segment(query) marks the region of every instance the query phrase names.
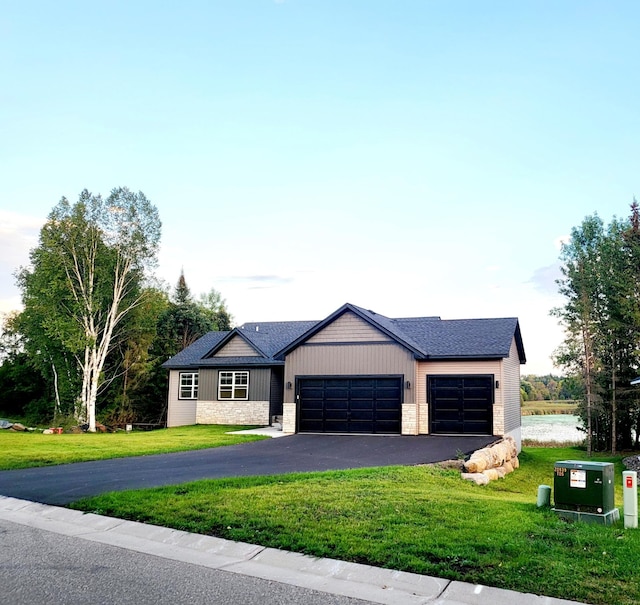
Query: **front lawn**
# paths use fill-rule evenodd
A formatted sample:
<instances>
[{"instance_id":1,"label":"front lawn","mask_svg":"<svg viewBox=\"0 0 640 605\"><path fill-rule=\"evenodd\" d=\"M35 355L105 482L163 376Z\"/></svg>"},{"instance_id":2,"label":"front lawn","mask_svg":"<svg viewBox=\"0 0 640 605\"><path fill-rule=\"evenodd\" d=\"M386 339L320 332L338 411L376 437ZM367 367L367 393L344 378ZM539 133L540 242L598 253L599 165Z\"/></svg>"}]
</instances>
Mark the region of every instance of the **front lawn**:
<instances>
[{"instance_id":1,"label":"front lawn","mask_svg":"<svg viewBox=\"0 0 640 605\"><path fill-rule=\"evenodd\" d=\"M110 433L93 433L45 435L40 432L15 432L8 430L0 430L0 470L4 470L132 456L137 456L209 448L259 440L266 438L258 435L231 435L226 432L250 427L234 426L197 425L150 431L141 431Z\"/></svg>"},{"instance_id":2,"label":"front lawn","mask_svg":"<svg viewBox=\"0 0 640 605\"><path fill-rule=\"evenodd\" d=\"M553 467L556 460L585 459L585 452L576 448L527 448L521 455L521 469L483 488L461 480L458 472L433 466L397 467L265 477L200 481L178 486L109 494L75 503L73 508L283 549L492 586L598 604L636 604L640 602L640 533L636 530L563 522L550 510L536 508L537 487L541 484L553 485ZM620 458L599 460L616 462L616 479L620 484ZM621 488L618 484L616 498L620 506Z\"/></svg>"}]
</instances>

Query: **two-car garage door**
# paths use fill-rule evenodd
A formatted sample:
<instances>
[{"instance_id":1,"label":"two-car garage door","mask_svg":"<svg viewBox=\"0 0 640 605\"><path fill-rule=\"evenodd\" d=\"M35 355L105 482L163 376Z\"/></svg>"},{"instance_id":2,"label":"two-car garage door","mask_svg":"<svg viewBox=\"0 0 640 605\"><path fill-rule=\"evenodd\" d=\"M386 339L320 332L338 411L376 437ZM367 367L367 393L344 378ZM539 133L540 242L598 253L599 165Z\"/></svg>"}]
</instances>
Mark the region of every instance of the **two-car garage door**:
<instances>
[{"instance_id":1,"label":"two-car garage door","mask_svg":"<svg viewBox=\"0 0 640 605\"><path fill-rule=\"evenodd\" d=\"M353 377L300 377L297 382L299 409L298 430L302 432L335 433L397 434L401 432L401 412L403 397L403 378L396 376L357 376ZM429 433L434 434L462 434L493 435L494 375L438 375L427 377L427 397L429 404Z\"/></svg>"},{"instance_id":2,"label":"two-car garage door","mask_svg":"<svg viewBox=\"0 0 640 605\"><path fill-rule=\"evenodd\" d=\"M312 377L298 379L299 414L299 432L390 434L400 434L403 377L373 376L365 377Z\"/></svg>"}]
</instances>

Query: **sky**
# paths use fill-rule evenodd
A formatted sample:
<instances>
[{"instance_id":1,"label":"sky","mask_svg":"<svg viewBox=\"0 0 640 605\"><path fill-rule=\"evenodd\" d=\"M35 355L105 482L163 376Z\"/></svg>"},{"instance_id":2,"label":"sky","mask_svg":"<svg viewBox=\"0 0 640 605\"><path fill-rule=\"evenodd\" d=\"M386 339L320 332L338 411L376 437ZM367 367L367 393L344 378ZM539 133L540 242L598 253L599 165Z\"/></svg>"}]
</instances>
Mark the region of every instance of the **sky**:
<instances>
[{"instance_id":1,"label":"sky","mask_svg":"<svg viewBox=\"0 0 640 605\"><path fill-rule=\"evenodd\" d=\"M564 334L549 311L564 302L557 292L560 244L585 217L597 212L604 221L627 216L634 195L640 195L640 71L637 33L640 5L637 1L541 0L323 0L39 1L1 2L0 27L0 313L21 308L14 272L26 265L47 215L63 196L74 202L83 189L106 195L118 185L143 192L158 209L164 227L157 276L173 288L182 270L194 296L217 289L237 322L322 319L348 301L390 317L439 316L445 319L518 316L527 357L523 374L559 373L551 359Z\"/></svg>"}]
</instances>

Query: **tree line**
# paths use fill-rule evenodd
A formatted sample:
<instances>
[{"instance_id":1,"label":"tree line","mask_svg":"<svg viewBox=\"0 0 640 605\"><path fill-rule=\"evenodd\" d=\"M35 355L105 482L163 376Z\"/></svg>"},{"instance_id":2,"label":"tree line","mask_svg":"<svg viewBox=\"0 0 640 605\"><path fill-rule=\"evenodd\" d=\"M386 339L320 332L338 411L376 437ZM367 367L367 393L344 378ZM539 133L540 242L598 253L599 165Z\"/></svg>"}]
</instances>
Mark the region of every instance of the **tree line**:
<instances>
[{"instance_id":1,"label":"tree line","mask_svg":"<svg viewBox=\"0 0 640 605\"><path fill-rule=\"evenodd\" d=\"M564 341L554 355L556 366L564 368L569 375L582 382L582 392L579 410L587 435L587 447L590 455L592 449L618 451L638 448L640 428L640 388L630 384L638 375L640 334L640 210L635 198L630 207L630 216L625 219L613 218L607 226L597 214L586 217L580 225L572 229L570 239L561 246L561 277L557 283L565 303L552 311L566 330Z\"/></svg>"},{"instance_id":2,"label":"tree line","mask_svg":"<svg viewBox=\"0 0 640 605\"><path fill-rule=\"evenodd\" d=\"M573 376L565 377L561 377L551 374L540 376L528 374L521 377L520 388L522 402L535 401L580 400L583 395L583 382L581 378Z\"/></svg>"},{"instance_id":3,"label":"tree line","mask_svg":"<svg viewBox=\"0 0 640 605\"><path fill-rule=\"evenodd\" d=\"M16 281L21 293L23 309L4 317L0 342L0 414L23 418L33 423L73 421L95 431L97 415L106 424L145 422L161 424L166 420L167 376L161 364L210 330L231 330L232 318L220 293L213 289L197 298L193 296L182 273L173 289L157 281L154 275L161 232L161 223L157 210L141 192L136 193L122 187L114 189L104 198L84 190L74 204L64 198L53 208L40 232L38 244L30 253L30 265L16 271Z\"/></svg>"}]
</instances>

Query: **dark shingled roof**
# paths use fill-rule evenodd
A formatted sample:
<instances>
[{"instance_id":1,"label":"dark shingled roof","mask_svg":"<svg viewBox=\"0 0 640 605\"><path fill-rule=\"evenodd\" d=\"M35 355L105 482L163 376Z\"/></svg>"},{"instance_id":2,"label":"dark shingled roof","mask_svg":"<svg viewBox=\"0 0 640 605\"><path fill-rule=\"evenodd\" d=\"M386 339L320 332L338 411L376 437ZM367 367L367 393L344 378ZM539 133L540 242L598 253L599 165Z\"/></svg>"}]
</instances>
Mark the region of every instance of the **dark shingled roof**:
<instances>
[{"instance_id":1,"label":"dark shingled roof","mask_svg":"<svg viewBox=\"0 0 640 605\"><path fill-rule=\"evenodd\" d=\"M230 332L211 332L163 364L165 369L210 366L281 365L286 355L346 312L353 312L412 352L416 359L433 360L495 359L508 357L513 339L515 338L520 362L525 363L526 359L517 318L443 320L438 317L421 317L393 319L348 303L321 321L265 322L246 323ZM257 356L237 357L212 357L215 352L238 334L256 349Z\"/></svg>"}]
</instances>

